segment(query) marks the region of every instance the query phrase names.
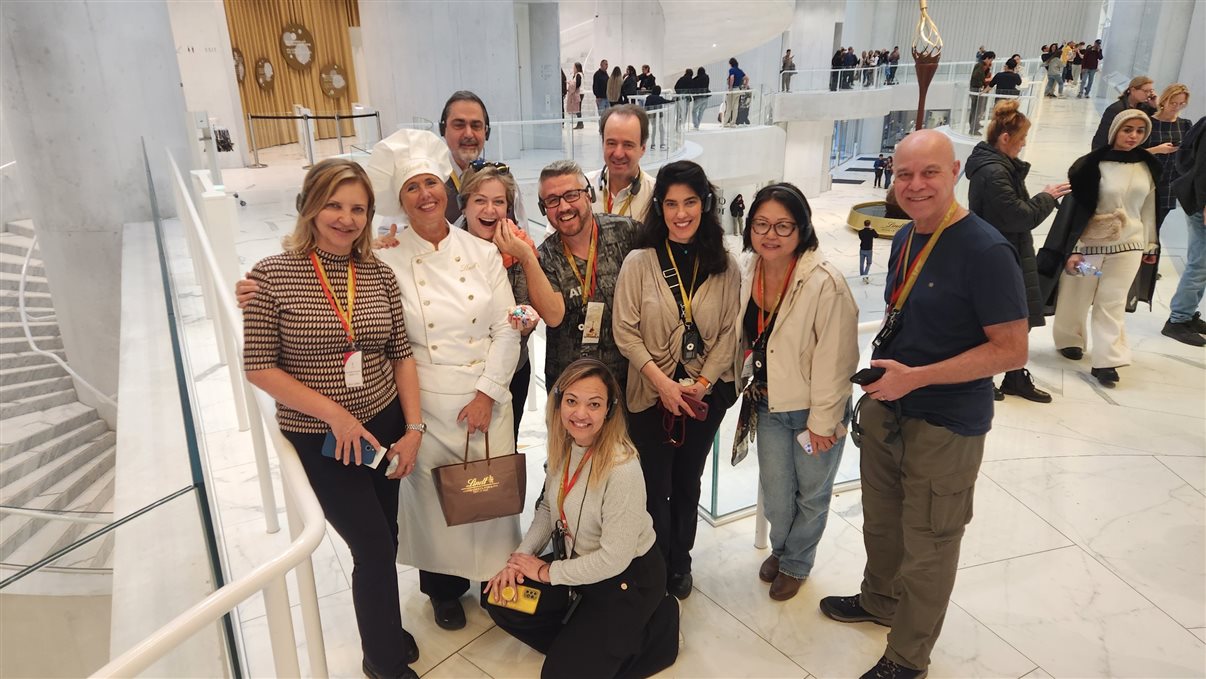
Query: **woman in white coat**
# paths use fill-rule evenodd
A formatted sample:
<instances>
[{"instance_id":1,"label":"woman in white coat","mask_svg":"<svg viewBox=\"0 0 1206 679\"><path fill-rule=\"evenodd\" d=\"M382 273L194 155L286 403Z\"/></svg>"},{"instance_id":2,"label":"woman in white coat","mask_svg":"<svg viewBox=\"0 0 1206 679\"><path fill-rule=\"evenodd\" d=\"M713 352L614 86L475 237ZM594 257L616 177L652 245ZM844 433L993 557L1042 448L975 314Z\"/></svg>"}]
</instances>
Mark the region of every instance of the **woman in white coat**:
<instances>
[{"instance_id":1,"label":"woman in white coat","mask_svg":"<svg viewBox=\"0 0 1206 679\"><path fill-rule=\"evenodd\" d=\"M520 354L520 334L507 320L515 302L497 247L451 225L444 219L447 196L444 184L452 168L446 142L428 131L402 130L376 144L367 166L381 213L407 215L410 226L397 235L399 246L377 252L397 275L412 348L417 363L423 419L427 426L414 472L403 482L400 501L398 562L420 569L420 590L431 599L436 623L446 630L465 626L465 615L459 599L468 589L470 580L487 581L520 539L518 516L452 527L446 526L431 476L432 468L461 461L469 436L471 460L484 457L485 441L478 432L488 433L492 451L514 451L509 385Z\"/></svg>"}]
</instances>

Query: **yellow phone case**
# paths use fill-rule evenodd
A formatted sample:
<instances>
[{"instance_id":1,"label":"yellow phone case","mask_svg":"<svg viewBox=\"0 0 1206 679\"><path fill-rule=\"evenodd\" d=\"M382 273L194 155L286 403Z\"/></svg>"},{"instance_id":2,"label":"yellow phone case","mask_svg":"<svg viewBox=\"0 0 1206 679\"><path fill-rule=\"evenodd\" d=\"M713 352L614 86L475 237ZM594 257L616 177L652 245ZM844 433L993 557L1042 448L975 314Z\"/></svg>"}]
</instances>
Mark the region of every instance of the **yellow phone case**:
<instances>
[{"instance_id":1,"label":"yellow phone case","mask_svg":"<svg viewBox=\"0 0 1206 679\"><path fill-rule=\"evenodd\" d=\"M494 605L519 611L530 615L535 613L540 597L541 592L537 589L521 585L516 588L507 587L502 590L502 598L497 591L492 591L487 601ZM514 589L518 589L518 596L516 596Z\"/></svg>"}]
</instances>

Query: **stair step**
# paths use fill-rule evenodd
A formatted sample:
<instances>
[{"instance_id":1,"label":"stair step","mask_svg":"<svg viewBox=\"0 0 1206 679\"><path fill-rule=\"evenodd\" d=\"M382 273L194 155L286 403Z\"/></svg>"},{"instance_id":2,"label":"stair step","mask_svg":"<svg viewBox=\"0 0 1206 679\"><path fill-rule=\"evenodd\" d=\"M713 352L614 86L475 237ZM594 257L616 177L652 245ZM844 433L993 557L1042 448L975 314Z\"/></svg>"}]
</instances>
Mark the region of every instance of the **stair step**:
<instances>
[{"instance_id":1,"label":"stair step","mask_svg":"<svg viewBox=\"0 0 1206 679\"><path fill-rule=\"evenodd\" d=\"M13 255L23 258L33 243L32 238L13 233L5 232L0 232L0 254Z\"/></svg>"},{"instance_id":2,"label":"stair step","mask_svg":"<svg viewBox=\"0 0 1206 679\"><path fill-rule=\"evenodd\" d=\"M95 454L115 444L116 434L108 429L107 425L103 420L97 419L23 452L18 453L0 462L0 489L29 474L60 456L82 446L87 447L91 454ZM0 490L0 496L8 497L6 492Z\"/></svg>"},{"instance_id":3,"label":"stair step","mask_svg":"<svg viewBox=\"0 0 1206 679\"><path fill-rule=\"evenodd\" d=\"M62 370L50 357L28 349L28 344L24 344L21 351L17 353L3 353L0 357L0 385L36 380L56 376L55 374L44 374L39 377L30 377L17 371L24 368L50 365ZM66 361L65 350L51 348L47 351ZM41 348L41 341L51 343L52 338L46 338L42 340L35 339L35 343Z\"/></svg>"},{"instance_id":4,"label":"stair step","mask_svg":"<svg viewBox=\"0 0 1206 679\"><path fill-rule=\"evenodd\" d=\"M25 290L28 292L34 292L49 293L50 289L47 279L41 276L27 275L26 279ZM0 289L16 291L20 290L20 277L19 273L12 273L0 271Z\"/></svg>"},{"instance_id":5,"label":"stair step","mask_svg":"<svg viewBox=\"0 0 1206 679\"><path fill-rule=\"evenodd\" d=\"M23 335L18 337L8 337L0 338L0 355L9 354L14 354L31 351L27 340ZM61 336L55 337L35 337L34 341L37 348L47 350L64 350L63 340Z\"/></svg>"},{"instance_id":6,"label":"stair step","mask_svg":"<svg viewBox=\"0 0 1206 679\"><path fill-rule=\"evenodd\" d=\"M4 227L4 231L26 237L32 239L35 234L34 225L32 219L22 219L5 223Z\"/></svg>"},{"instance_id":7,"label":"stair step","mask_svg":"<svg viewBox=\"0 0 1206 679\"><path fill-rule=\"evenodd\" d=\"M33 413L19 416L6 420L4 427L0 429L0 460L9 459L13 454L22 452L79 427L98 417L94 408L81 403L76 402Z\"/></svg>"},{"instance_id":8,"label":"stair step","mask_svg":"<svg viewBox=\"0 0 1206 679\"><path fill-rule=\"evenodd\" d=\"M32 532L2 560L7 563L15 565L29 565L72 544L85 536L103 528L104 524L73 522L25 517L31 525ZM70 504L58 510L93 513L111 511L115 485L115 470L108 469L90 485L79 492ZM74 549L51 564L56 567L71 567L100 568L111 567L113 545L106 537ZM112 515L95 517L113 521ZM25 532L24 524L18 530Z\"/></svg>"},{"instance_id":9,"label":"stair step","mask_svg":"<svg viewBox=\"0 0 1206 679\"><path fill-rule=\"evenodd\" d=\"M54 320L54 309L26 309L31 321L50 321ZM0 322L20 322L20 310L16 307L0 307Z\"/></svg>"},{"instance_id":10,"label":"stair step","mask_svg":"<svg viewBox=\"0 0 1206 679\"><path fill-rule=\"evenodd\" d=\"M53 309L53 301L51 295L45 292L37 292L27 291L25 297L25 304L27 309ZM0 289L0 306L7 307L19 307L19 298L16 290L8 290Z\"/></svg>"},{"instance_id":11,"label":"stair step","mask_svg":"<svg viewBox=\"0 0 1206 679\"><path fill-rule=\"evenodd\" d=\"M13 276L14 280L19 279L19 275L24 264L25 253L18 254L12 254L5 252L0 252L0 271L4 274ZM31 258L27 272L27 279L32 278L39 278L44 280L46 276L44 266L41 260L35 256Z\"/></svg>"},{"instance_id":12,"label":"stair step","mask_svg":"<svg viewBox=\"0 0 1206 679\"><path fill-rule=\"evenodd\" d=\"M115 464L115 449L111 447L99 454L86 455L83 447L55 461L53 476L43 492L22 502L5 502L16 506L52 511L65 510L80 505L79 499L86 490L107 474L112 474ZM30 563L50 553L51 547L64 537L66 522L7 513L0 521L0 560L11 563L10 556L25 546L27 553L41 552ZM42 474L49 477L50 471ZM89 498L81 504L87 505Z\"/></svg>"},{"instance_id":13,"label":"stair step","mask_svg":"<svg viewBox=\"0 0 1206 679\"><path fill-rule=\"evenodd\" d=\"M0 402L0 421L26 414L45 410L54 407L67 404L78 400L74 389L67 390L25 397L26 398L5 402Z\"/></svg>"},{"instance_id":14,"label":"stair step","mask_svg":"<svg viewBox=\"0 0 1206 679\"><path fill-rule=\"evenodd\" d=\"M0 402L12 402L31 397L60 391L73 389L73 381L68 375L25 383L0 386Z\"/></svg>"},{"instance_id":15,"label":"stair step","mask_svg":"<svg viewBox=\"0 0 1206 679\"><path fill-rule=\"evenodd\" d=\"M22 356L31 355L41 360L40 364L18 366L10 368L7 367L0 369L0 385L6 386L19 384L67 375L66 371L58 364L43 356L28 352L24 354L17 354L13 356ZM5 428L11 427L11 423L5 422ZM9 364L7 359L5 365Z\"/></svg>"},{"instance_id":16,"label":"stair step","mask_svg":"<svg viewBox=\"0 0 1206 679\"><path fill-rule=\"evenodd\" d=\"M34 338L45 337L54 337L60 334L57 322L37 321L29 321L29 327L30 333ZM24 326L19 322L0 322L0 338L24 337Z\"/></svg>"}]
</instances>

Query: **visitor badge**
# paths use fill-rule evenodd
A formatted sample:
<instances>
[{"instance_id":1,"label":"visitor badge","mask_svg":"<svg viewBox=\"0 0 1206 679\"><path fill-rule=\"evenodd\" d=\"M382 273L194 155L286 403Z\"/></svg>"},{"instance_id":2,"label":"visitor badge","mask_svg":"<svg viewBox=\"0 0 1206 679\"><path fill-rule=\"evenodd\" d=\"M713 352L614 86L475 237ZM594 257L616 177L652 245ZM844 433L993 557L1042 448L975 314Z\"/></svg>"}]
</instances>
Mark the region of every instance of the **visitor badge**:
<instances>
[{"instance_id":1,"label":"visitor badge","mask_svg":"<svg viewBox=\"0 0 1206 679\"><path fill-rule=\"evenodd\" d=\"M344 352L344 368L345 386L349 388L356 388L364 386L363 369L363 351L356 350Z\"/></svg>"},{"instance_id":2,"label":"visitor badge","mask_svg":"<svg viewBox=\"0 0 1206 679\"><path fill-rule=\"evenodd\" d=\"M585 321L582 326L582 344L598 344L600 339L603 315L605 305L601 302L593 301L587 304Z\"/></svg>"}]
</instances>

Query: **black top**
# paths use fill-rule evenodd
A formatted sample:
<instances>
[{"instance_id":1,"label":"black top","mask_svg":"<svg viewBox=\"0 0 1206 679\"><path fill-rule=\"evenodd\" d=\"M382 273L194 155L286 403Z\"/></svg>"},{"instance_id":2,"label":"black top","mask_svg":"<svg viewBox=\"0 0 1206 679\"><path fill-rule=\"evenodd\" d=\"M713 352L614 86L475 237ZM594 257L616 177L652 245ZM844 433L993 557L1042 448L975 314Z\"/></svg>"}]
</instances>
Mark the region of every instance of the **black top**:
<instances>
[{"instance_id":1,"label":"black top","mask_svg":"<svg viewBox=\"0 0 1206 679\"><path fill-rule=\"evenodd\" d=\"M868 226L863 226L865 227L858 231L858 235L860 242L860 250L872 250L874 242L877 236L877 232L872 228Z\"/></svg>"},{"instance_id":2,"label":"black top","mask_svg":"<svg viewBox=\"0 0 1206 679\"><path fill-rule=\"evenodd\" d=\"M605 70L599 69L593 74L592 91L594 96L598 99L605 99L607 95L607 84L609 77Z\"/></svg>"},{"instance_id":3,"label":"black top","mask_svg":"<svg viewBox=\"0 0 1206 679\"><path fill-rule=\"evenodd\" d=\"M948 227L932 252L904 306L900 331L892 340L875 350L873 358L893 359L909 366L931 365L953 357L987 342L984 327L1027 318L1027 302L1015 251L994 227L972 213ZM924 386L898 400L903 415L918 418L964 436L979 436L990 430L993 413L992 379L986 377L963 383ZM888 302L896 285L904 282L899 259L906 240L912 238L910 257L914 261L932 235L916 235L911 223L894 236L884 300Z\"/></svg>"},{"instance_id":4,"label":"black top","mask_svg":"<svg viewBox=\"0 0 1206 679\"><path fill-rule=\"evenodd\" d=\"M759 308L752 295L743 314L742 323L745 336L756 342L758 335L758 322ZM756 382L760 384L767 384L768 378L765 362L765 360L761 368L755 367L753 375Z\"/></svg>"},{"instance_id":5,"label":"black top","mask_svg":"<svg viewBox=\"0 0 1206 679\"><path fill-rule=\"evenodd\" d=\"M997 94L1016 95L1020 94L1020 87L1022 83L1022 79L1020 75L1015 72L1007 71L1003 71L994 75L990 82L991 86L995 88Z\"/></svg>"}]
</instances>

